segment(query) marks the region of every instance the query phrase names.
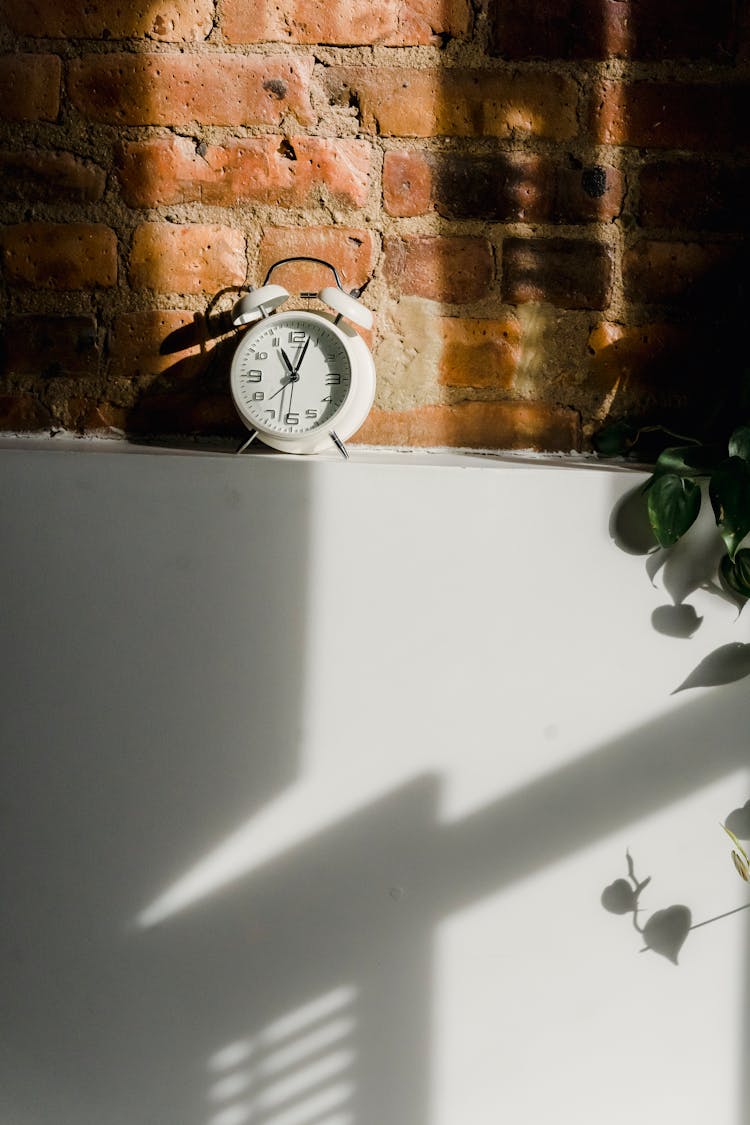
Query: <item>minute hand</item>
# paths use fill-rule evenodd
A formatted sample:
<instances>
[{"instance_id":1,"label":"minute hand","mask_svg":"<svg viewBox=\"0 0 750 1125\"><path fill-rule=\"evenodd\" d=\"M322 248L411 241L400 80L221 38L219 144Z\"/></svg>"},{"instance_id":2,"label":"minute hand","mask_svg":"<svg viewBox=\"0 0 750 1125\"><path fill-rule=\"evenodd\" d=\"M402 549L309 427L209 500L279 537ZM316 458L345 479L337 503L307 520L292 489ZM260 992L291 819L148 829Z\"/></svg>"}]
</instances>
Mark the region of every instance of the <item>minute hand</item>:
<instances>
[{"instance_id":1,"label":"minute hand","mask_svg":"<svg viewBox=\"0 0 750 1125\"><path fill-rule=\"evenodd\" d=\"M293 374L298 374L301 365L310 342L310 337L308 336L307 340L306 340L301 353L294 369Z\"/></svg>"}]
</instances>

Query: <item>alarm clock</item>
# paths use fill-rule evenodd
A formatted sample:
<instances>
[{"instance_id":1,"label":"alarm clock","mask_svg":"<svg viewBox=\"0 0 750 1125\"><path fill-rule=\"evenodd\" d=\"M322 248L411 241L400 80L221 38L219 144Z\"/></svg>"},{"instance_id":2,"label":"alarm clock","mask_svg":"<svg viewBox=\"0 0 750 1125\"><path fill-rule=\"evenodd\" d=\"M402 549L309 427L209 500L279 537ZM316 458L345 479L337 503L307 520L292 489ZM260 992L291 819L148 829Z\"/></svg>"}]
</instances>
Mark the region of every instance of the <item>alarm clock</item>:
<instances>
[{"instance_id":1,"label":"alarm clock","mask_svg":"<svg viewBox=\"0 0 750 1125\"><path fill-rule=\"evenodd\" d=\"M372 405L375 392L375 366L368 346L351 324L370 329L373 322L372 312L358 301L359 291L345 292L335 267L321 259L303 256L283 259L271 266L262 285L239 298L232 311L232 322L242 334L231 361L230 387L235 409L252 434L237 452L242 452L257 438L275 450L296 454L314 454L334 447L347 458L345 442L362 425ZM301 293L302 298L316 297L328 308L324 311L279 308L291 297L283 287L269 283L273 270L292 262L313 262L331 269L336 283L315 293Z\"/></svg>"}]
</instances>

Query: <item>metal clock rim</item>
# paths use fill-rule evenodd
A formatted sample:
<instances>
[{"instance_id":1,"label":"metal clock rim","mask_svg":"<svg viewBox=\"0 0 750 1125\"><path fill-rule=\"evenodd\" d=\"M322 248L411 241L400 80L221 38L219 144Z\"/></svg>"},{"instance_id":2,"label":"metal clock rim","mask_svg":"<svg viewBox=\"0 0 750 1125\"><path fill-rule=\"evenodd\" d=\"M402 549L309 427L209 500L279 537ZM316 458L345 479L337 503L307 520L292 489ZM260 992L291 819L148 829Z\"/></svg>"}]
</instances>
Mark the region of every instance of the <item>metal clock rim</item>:
<instances>
[{"instance_id":1,"label":"metal clock rim","mask_svg":"<svg viewBox=\"0 0 750 1125\"><path fill-rule=\"evenodd\" d=\"M240 342L235 349L230 367L230 389L236 408L241 415L261 436L265 433L282 441L287 440L291 442L308 434L312 436L332 426L344 410L351 396L351 389L334 413L319 426L301 433L280 434L259 422L254 418L241 406L235 393L235 370L239 357L250 344L250 340L257 330L269 327L267 321L260 321L245 329ZM326 316L306 309L294 310L290 309L274 314L274 322L277 317L284 318L298 317L309 320L318 325L323 322L341 342L345 350L351 378L355 376L355 363L351 351L349 339L339 326Z\"/></svg>"}]
</instances>

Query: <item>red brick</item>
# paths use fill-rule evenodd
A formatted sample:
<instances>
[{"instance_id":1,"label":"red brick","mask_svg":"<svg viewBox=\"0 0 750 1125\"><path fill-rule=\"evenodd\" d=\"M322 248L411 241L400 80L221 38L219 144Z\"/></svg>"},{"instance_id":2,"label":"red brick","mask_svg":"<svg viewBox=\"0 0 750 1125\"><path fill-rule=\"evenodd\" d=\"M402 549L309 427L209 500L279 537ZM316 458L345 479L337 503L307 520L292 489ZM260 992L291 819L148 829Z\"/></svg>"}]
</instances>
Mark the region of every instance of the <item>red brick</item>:
<instances>
[{"instance_id":1,"label":"red brick","mask_svg":"<svg viewBox=\"0 0 750 1125\"><path fill-rule=\"evenodd\" d=\"M709 58L724 62L730 57L735 45L733 0L543 0L531 6L524 0L494 0L491 9L492 51L510 59L603 59L615 57L648 60Z\"/></svg>"},{"instance_id":2,"label":"red brick","mask_svg":"<svg viewBox=\"0 0 750 1125\"><path fill-rule=\"evenodd\" d=\"M82 434L122 434L127 432L129 411L127 408L85 397L76 396L67 400L64 421L67 428Z\"/></svg>"},{"instance_id":3,"label":"red brick","mask_svg":"<svg viewBox=\"0 0 750 1125\"><path fill-rule=\"evenodd\" d=\"M242 231L217 225L181 225L169 223L149 222L136 227L130 258L130 279L135 287L164 292L192 294L201 293L214 293L224 286L243 284L246 275L245 237Z\"/></svg>"},{"instance_id":4,"label":"red brick","mask_svg":"<svg viewBox=\"0 0 750 1125\"><path fill-rule=\"evenodd\" d=\"M683 303L705 294L715 297L716 292L727 285L727 270L736 263L739 250L735 244L719 243L697 243L670 241L656 241L643 239L633 246L624 254L623 277L626 297L632 301L659 304Z\"/></svg>"},{"instance_id":5,"label":"red brick","mask_svg":"<svg viewBox=\"0 0 750 1125\"><path fill-rule=\"evenodd\" d=\"M456 219L489 219L502 222L521 222L586 223L594 221L610 221L619 214L624 196L624 177L618 169L606 165L574 166L557 158L513 153L479 154L388 152L385 158L383 178L385 205L389 213L400 216L417 215L435 208L444 217Z\"/></svg>"},{"instance_id":6,"label":"red brick","mask_svg":"<svg viewBox=\"0 0 750 1125\"><path fill-rule=\"evenodd\" d=\"M571 79L552 72L531 74L488 70L343 67L329 67L324 78L333 102L358 105L362 130L383 135L424 137L436 135L487 136L521 139L535 137L553 140L568 140L577 134L577 87Z\"/></svg>"},{"instance_id":7,"label":"red brick","mask_svg":"<svg viewBox=\"0 0 750 1125\"><path fill-rule=\"evenodd\" d=\"M698 436L705 431L707 418L713 413L713 406L729 393L734 398L738 357L732 362L720 329L714 320L692 317L680 323L649 323L634 328L604 322L592 331L589 342L590 359L584 371L586 386L598 393L607 404L611 415L671 425L679 432ZM707 374L711 389L707 392Z\"/></svg>"},{"instance_id":8,"label":"red brick","mask_svg":"<svg viewBox=\"0 0 750 1125\"><path fill-rule=\"evenodd\" d=\"M482 237L458 236L409 235L402 238L390 236L385 241L385 275L392 292L399 295L412 295L449 303L468 303L479 300L489 294L494 274L492 251L489 242Z\"/></svg>"},{"instance_id":9,"label":"red brick","mask_svg":"<svg viewBox=\"0 0 750 1125\"><path fill-rule=\"evenodd\" d=\"M581 441L578 415L570 409L538 403L514 402L472 402L453 405L429 405L402 412L372 411L353 440L364 444L407 447L458 447L503 450L569 451L581 448Z\"/></svg>"},{"instance_id":10,"label":"red brick","mask_svg":"<svg viewBox=\"0 0 750 1125\"><path fill-rule=\"evenodd\" d=\"M62 65L59 57L51 54L16 54L0 56L0 119L10 121L33 121L40 120L55 121L59 112Z\"/></svg>"},{"instance_id":11,"label":"red brick","mask_svg":"<svg viewBox=\"0 0 750 1125\"><path fill-rule=\"evenodd\" d=\"M315 119L310 102L309 86L314 60L295 56L248 56L208 52L201 54L96 54L73 60L70 65L69 94L73 105L89 120L121 125L157 125L180 126L196 123L211 125L278 125L289 113L305 124L312 124Z\"/></svg>"},{"instance_id":12,"label":"red brick","mask_svg":"<svg viewBox=\"0 0 750 1125\"><path fill-rule=\"evenodd\" d=\"M427 154L417 151L390 151L385 154L383 169L383 198L386 211L393 216L406 217L421 215L433 209L435 205L434 186L434 160Z\"/></svg>"},{"instance_id":13,"label":"red brick","mask_svg":"<svg viewBox=\"0 0 750 1125\"><path fill-rule=\"evenodd\" d=\"M587 384L602 394L617 393L617 412L643 410L644 406L686 406L686 373L691 366L690 355L694 341L690 328L674 324L654 323L633 327L603 321L592 330L588 343L589 361L587 373Z\"/></svg>"},{"instance_id":14,"label":"red brick","mask_svg":"<svg viewBox=\"0 0 750 1125\"><path fill-rule=\"evenodd\" d=\"M50 411L32 395L24 392L19 392L15 394L0 394L0 431L11 432L32 432L49 430L52 420Z\"/></svg>"},{"instance_id":15,"label":"red brick","mask_svg":"<svg viewBox=\"0 0 750 1125\"><path fill-rule=\"evenodd\" d=\"M4 250L4 266L6 278L11 281L61 290L71 290L114 286L117 279L117 239L114 231L102 224L86 223L52 223L38 222L10 226L0 230L0 243Z\"/></svg>"},{"instance_id":16,"label":"red brick","mask_svg":"<svg viewBox=\"0 0 750 1125\"><path fill-rule=\"evenodd\" d=\"M182 356L187 351L194 352L199 349L198 332L194 314L186 310L148 310L117 314L108 338L109 374L118 378L125 377L147 382L171 368L175 362L176 356ZM176 345L181 335L196 340L188 347Z\"/></svg>"},{"instance_id":17,"label":"red brick","mask_svg":"<svg viewBox=\"0 0 750 1125\"><path fill-rule=\"evenodd\" d=\"M114 39L132 37L145 37L163 41L203 41L213 28L213 0L161 0L155 3L150 0L132 0L126 4L119 0L89 0L85 4L78 0L24 0L23 4L15 0L0 0L0 23L3 17L12 31L17 35L47 38L63 38Z\"/></svg>"},{"instance_id":18,"label":"red brick","mask_svg":"<svg viewBox=\"0 0 750 1125\"><path fill-rule=\"evenodd\" d=\"M750 57L750 7L747 3L738 4L738 10L737 14L738 26L737 35L738 39L737 46L737 62L746 62Z\"/></svg>"},{"instance_id":19,"label":"red brick","mask_svg":"<svg viewBox=\"0 0 750 1125\"><path fill-rule=\"evenodd\" d=\"M438 383L448 386L506 390L511 386L519 364L521 349L521 332L518 320L514 316L499 320L438 317L435 325L441 340Z\"/></svg>"},{"instance_id":20,"label":"red brick","mask_svg":"<svg viewBox=\"0 0 750 1125\"><path fill-rule=\"evenodd\" d=\"M114 320L108 342L109 363L108 372L110 378L134 381L142 388L157 383L161 387L173 387L182 392L192 385L200 384L202 391L206 389L207 373L214 359L216 341L207 335L205 318L185 310L149 310L118 314ZM225 374L228 369L228 358L221 370Z\"/></svg>"},{"instance_id":21,"label":"red brick","mask_svg":"<svg viewBox=\"0 0 750 1125\"><path fill-rule=\"evenodd\" d=\"M98 202L105 191L106 175L104 169L67 152L27 150L19 152L0 151L0 198L8 201L17 200L28 202L55 202L65 200L85 202Z\"/></svg>"},{"instance_id":22,"label":"red brick","mask_svg":"<svg viewBox=\"0 0 750 1125\"><path fill-rule=\"evenodd\" d=\"M551 303L559 308L572 309L604 309L609 304L612 285L612 260L610 250L600 242L560 238L541 238L537 239L509 238L504 241L502 293L505 300L512 303L520 303L532 301Z\"/></svg>"},{"instance_id":23,"label":"red brick","mask_svg":"<svg viewBox=\"0 0 750 1125\"><path fill-rule=\"evenodd\" d=\"M440 44L443 36L460 37L467 33L470 21L469 4L464 0L382 0L375 5L369 0L351 0L347 5L327 4L320 0L282 0L278 3L252 6L241 0L224 0L221 28L228 43L286 42L304 44L359 45L376 44L398 46Z\"/></svg>"},{"instance_id":24,"label":"red brick","mask_svg":"<svg viewBox=\"0 0 750 1125\"><path fill-rule=\"evenodd\" d=\"M228 435L238 437L247 434L234 408L229 394L208 393L191 388L187 393L173 391L157 394L147 392L143 394L134 408L128 412L126 426L129 433L157 436L178 435Z\"/></svg>"},{"instance_id":25,"label":"red brick","mask_svg":"<svg viewBox=\"0 0 750 1125\"><path fill-rule=\"evenodd\" d=\"M261 240L258 284L262 281L268 268L275 262L287 257L302 255L319 258L330 263L338 269L344 288L360 288L371 280L375 257L375 245L371 231L336 227L292 227L286 228L269 228ZM285 287L295 294L301 291L316 291L333 283L332 274L323 267L305 264L296 264L275 271L271 280Z\"/></svg>"},{"instance_id":26,"label":"red brick","mask_svg":"<svg viewBox=\"0 0 750 1125\"><path fill-rule=\"evenodd\" d=\"M660 162L646 165L640 175L639 221L642 227L660 227L686 230L725 231L743 231L747 229L746 207L750 194L750 169L747 165L724 167L701 161L680 160Z\"/></svg>"},{"instance_id":27,"label":"red brick","mask_svg":"<svg viewBox=\"0 0 750 1125\"><path fill-rule=\"evenodd\" d=\"M207 145L200 150L187 138L172 136L124 144L121 156L119 175L125 200L130 206L141 207L194 202L231 207L246 202L302 207L315 205L323 192L338 204L360 207L367 200L372 150L367 142L350 139L331 140L317 137L258 137L231 141L224 145Z\"/></svg>"},{"instance_id":28,"label":"red brick","mask_svg":"<svg viewBox=\"0 0 750 1125\"><path fill-rule=\"evenodd\" d=\"M612 81L598 83L593 97L591 120L593 136L598 143L700 151L733 150L747 146L747 122L750 111L750 85L738 82L706 83L648 82L621 83Z\"/></svg>"},{"instance_id":29,"label":"red brick","mask_svg":"<svg viewBox=\"0 0 750 1125\"><path fill-rule=\"evenodd\" d=\"M100 355L96 319L90 316L50 316L26 315L12 318L6 325L3 334L4 369L6 376L83 377L93 378L98 374Z\"/></svg>"}]
</instances>

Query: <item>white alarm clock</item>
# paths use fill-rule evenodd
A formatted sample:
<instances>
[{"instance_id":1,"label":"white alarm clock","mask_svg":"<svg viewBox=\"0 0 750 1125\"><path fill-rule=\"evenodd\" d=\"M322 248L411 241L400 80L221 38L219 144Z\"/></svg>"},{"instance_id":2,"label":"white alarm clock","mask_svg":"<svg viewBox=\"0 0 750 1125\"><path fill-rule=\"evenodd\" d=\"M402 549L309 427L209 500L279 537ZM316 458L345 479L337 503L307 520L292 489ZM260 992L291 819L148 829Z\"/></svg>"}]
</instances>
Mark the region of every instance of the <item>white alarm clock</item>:
<instances>
[{"instance_id":1,"label":"white alarm clock","mask_svg":"<svg viewBox=\"0 0 750 1125\"><path fill-rule=\"evenodd\" d=\"M230 374L231 394L238 413L252 434L238 452L243 452L256 437L273 449L296 454L312 454L334 447L346 458L345 441L362 425L372 405L375 391L375 368L370 350L362 338L346 320L368 329L373 324L372 314L355 296L344 291L335 267L317 258L297 257L280 260L269 269L263 285L241 297L235 305L231 316L235 327L243 330L232 360ZM315 262L331 269L337 285L303 297L316 297L332 311L278 310L289 298L289 293L279 285L268 284L272 271L278 267L296 261Z\"/></svg>"}]
</instances>

